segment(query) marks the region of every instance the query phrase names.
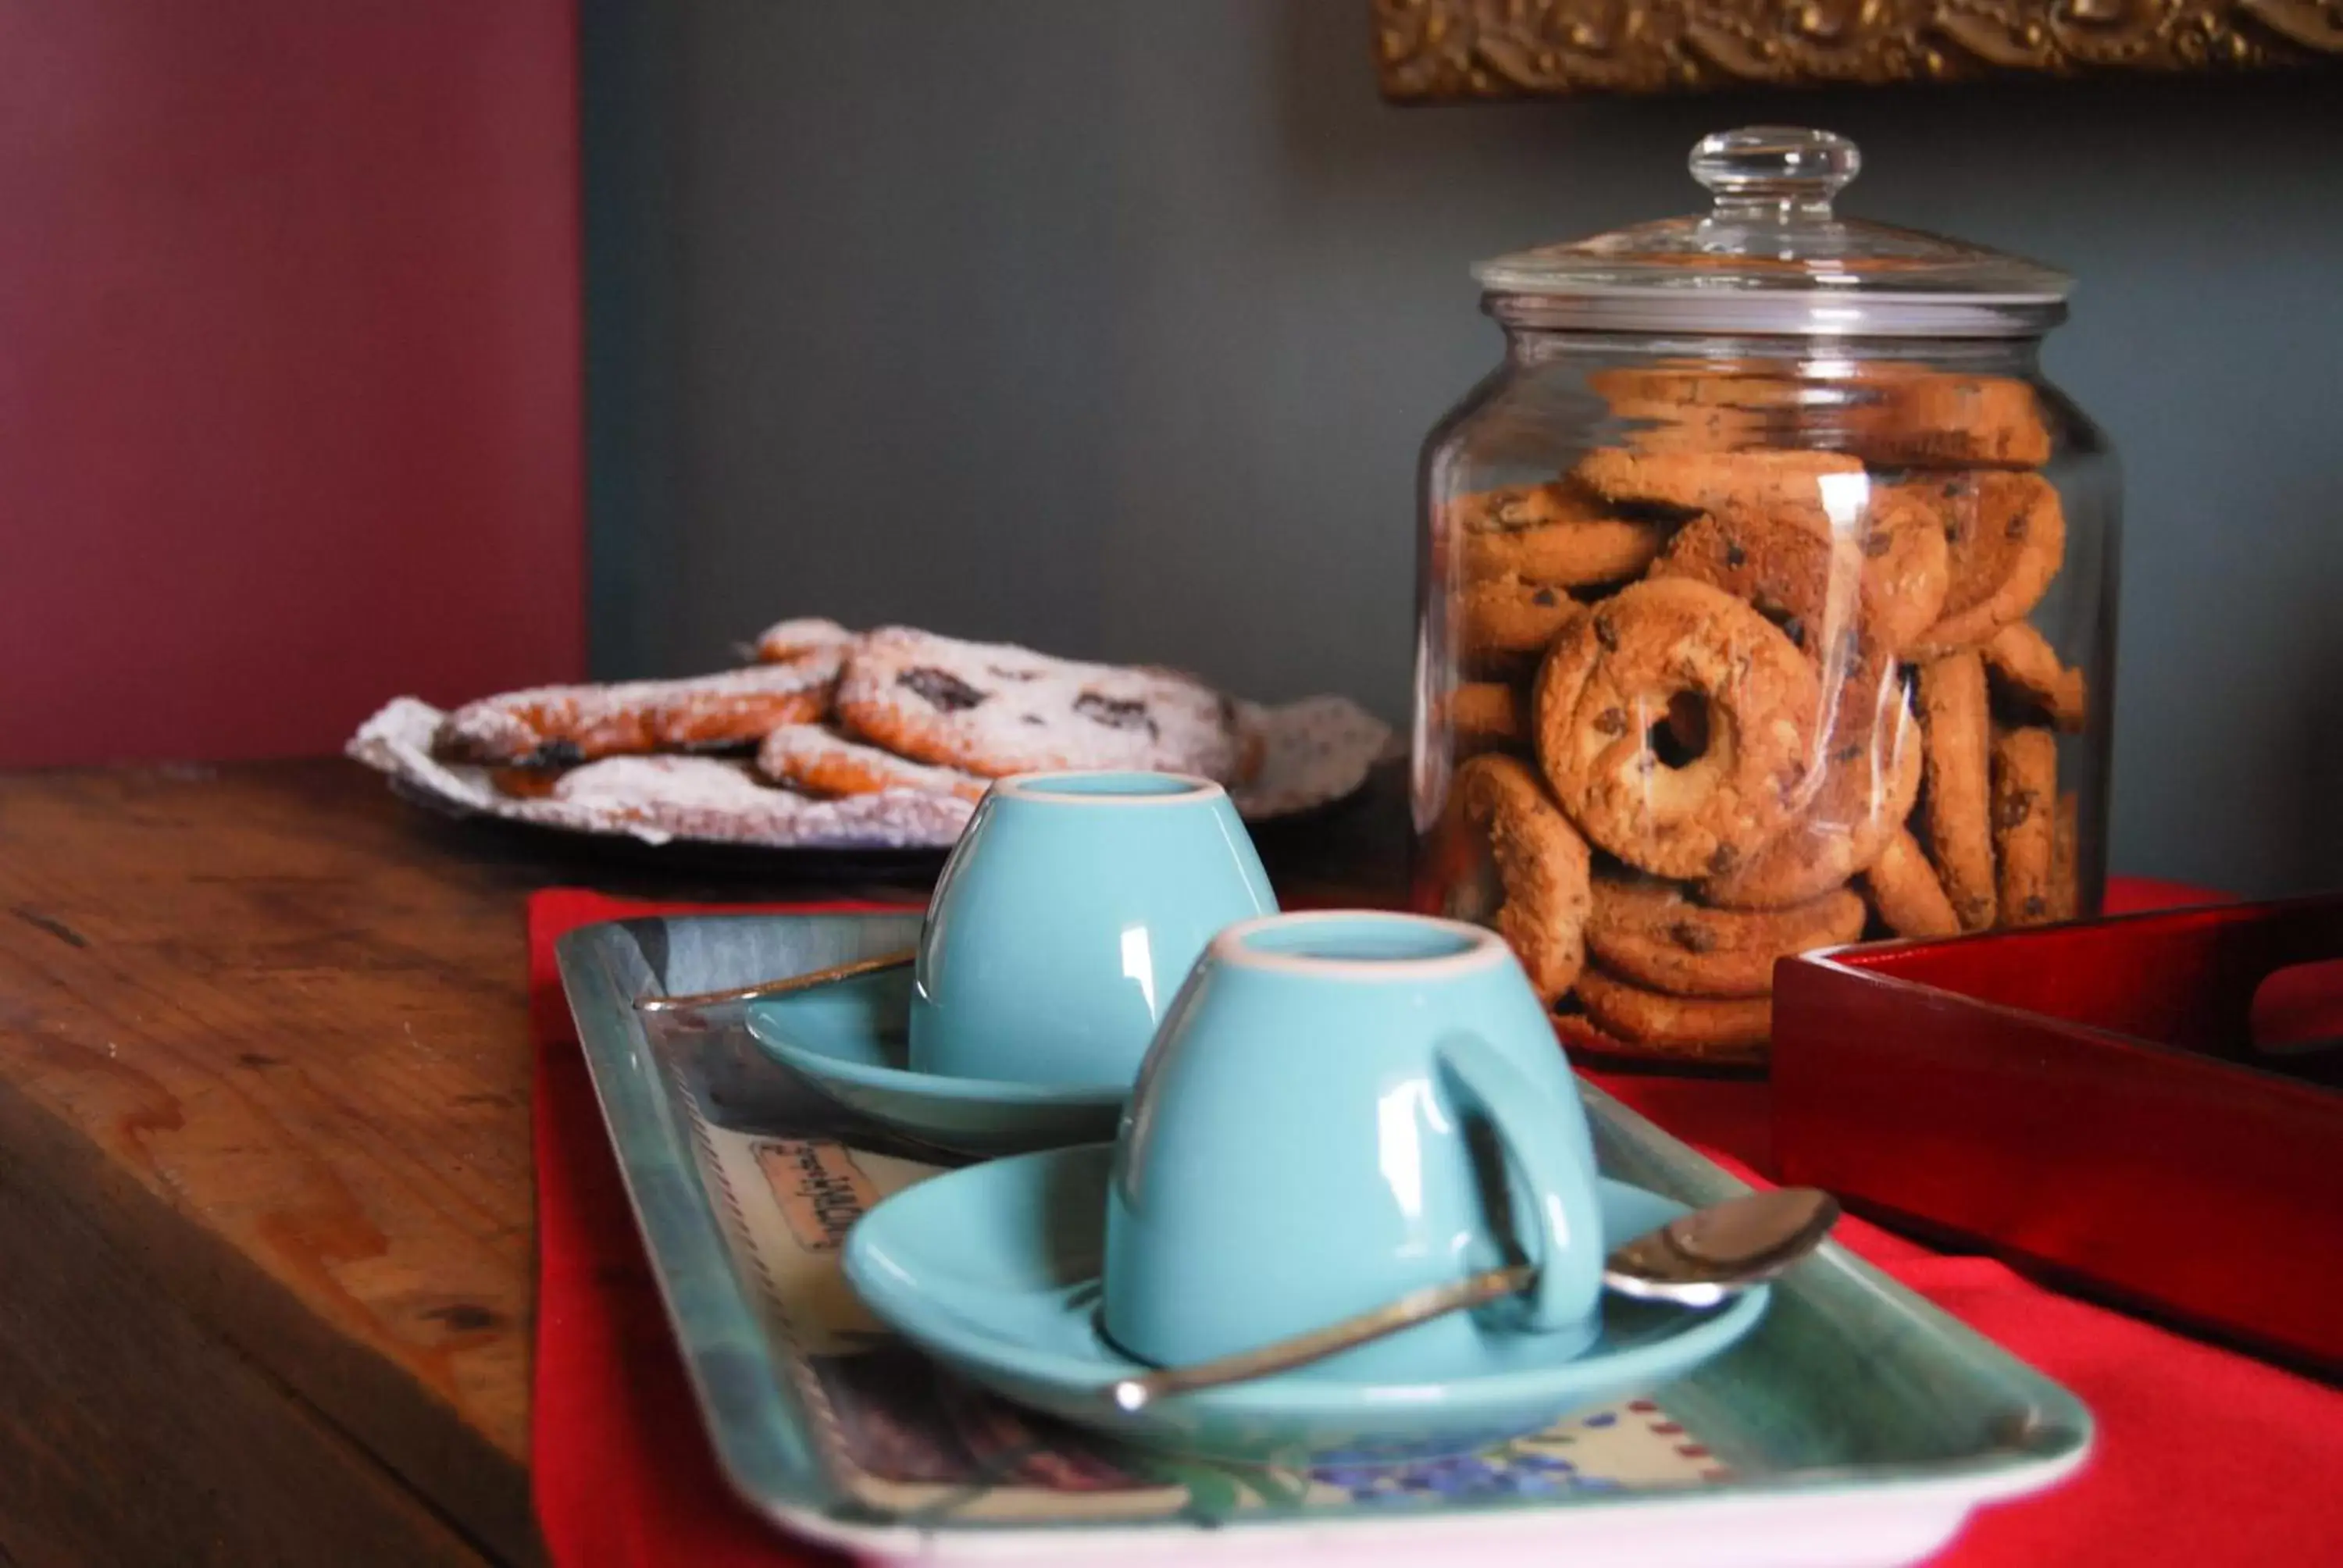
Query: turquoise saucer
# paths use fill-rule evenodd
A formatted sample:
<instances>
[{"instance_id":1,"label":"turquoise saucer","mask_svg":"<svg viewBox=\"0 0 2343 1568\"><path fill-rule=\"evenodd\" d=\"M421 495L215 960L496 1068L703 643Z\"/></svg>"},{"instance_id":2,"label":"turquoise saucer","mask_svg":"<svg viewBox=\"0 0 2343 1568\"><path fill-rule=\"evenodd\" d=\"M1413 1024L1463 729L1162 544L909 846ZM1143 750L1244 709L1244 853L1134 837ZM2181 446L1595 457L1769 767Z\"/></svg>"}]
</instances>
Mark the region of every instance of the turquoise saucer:
<instances>
[{"instance_id":1,"label":"turquoise saucer","mask_svg":"<svg viewBox=\"0 0 2343 1568\"><path fill-rule=\"evenodd\" d=\"M907 1066L907 1024L912 973L908 966L747 1007L746 1027L766 1052L809 1081L837 1103L920 1141L956 1152L990 1156L1084 1143L1112 1137L1129 1091L1091 1086L1059 1087L919 1073Z\"/></svg>"},{"instance_id":2,"label":"turquoise saucer","mask_svg":"<svg viewBox=\"0 0 2343 1568\"><path fill-rule=\"evenodd\" d=\"M1126 1412L1099 1394L1113 1380L1147 1370L1107 1343L1098 1329L1099 1277L1111 1146L1091 1144L992 1161L932 1178L882 1202L853 1227L842 1257L845 1274L866 1305L890 1328L957 1372L1025 1405L1142 1446L1258 1462L1332 1453L1373 1463L1470 1451L1544 1429L1568 1415L1657 1389L1735 1344L1759 1323L1769 1292L1761 1286L1707 1313L1607 1296L1594 1346L1573 1358L1533 1334L1492 1341L1484 1371L1424 1383L1363 1382L1299 1372L1165 1400ZM1607 1179L1599 1194L1606 1236L1624 1239L1660 1225L1684 1206Z\"/></svg>"}]
</instances>

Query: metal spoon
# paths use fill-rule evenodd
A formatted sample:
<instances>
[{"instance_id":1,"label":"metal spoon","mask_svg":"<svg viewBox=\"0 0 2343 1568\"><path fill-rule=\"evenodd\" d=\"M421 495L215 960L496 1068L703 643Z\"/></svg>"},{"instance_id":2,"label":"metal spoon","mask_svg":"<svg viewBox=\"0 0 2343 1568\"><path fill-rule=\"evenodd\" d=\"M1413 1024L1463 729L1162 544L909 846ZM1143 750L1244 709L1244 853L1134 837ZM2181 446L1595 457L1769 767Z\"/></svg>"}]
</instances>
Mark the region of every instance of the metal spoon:
<instances>
[{"instance_id":1,"label":"metal spoon","mask_svg":"<svg viewBox=\"0 0 2343 1568\"><path fill-rule=\"evenodd\" d=\"M1606 1258L1604 1278L1606 1287L1624 1295L1698 1308L1715 1306L1755 1284L1773 1279L1815 1249L1835 1225L1841 1210L1833 1195L1817 1189L1796 1187L1755 1192L1694 1211L1622 1245Z\"/></svg>"},{"instance_id":2,"label":"metal spoon","mask_svg":"<svg viewBox=\"0 0 2343 1568\"><path fill-rule=\"evenodd\" d=\"M1812 1188L1787 1188L1751 1193L1684 1214L1617 1248L1605 1258L1604 1285L1623 1295L1700 1308L1715 1306L1751 1286L1775 1277L1820 1244L1838 1218L1839 1205L1830 1194ZM1123 1411L1136 1411L1163 1397L1253 1380L1298 1368L1453 1312L1488 1303L1526 1289L1536 1278L1535 1267L1524 1264L1491 1270L1449 1283L1419 1289L1367 1312L1260 1348L1184 1367L1161 1369L1106 1385L1101 1395Z\"/></svg>"},{"instance_id":3,"label":"metal spoon","mask_svg":"<svg viewBox=\"0 0 2343 1568\"><path fill-rule=\"evenodd\" d=\"M907 949L841 963L789 978L723 990L675 995L647 994L635 998L634 1006L647 1014L681 1011L729 1003L751 1001L789 995L881 971L910 966L915 961L916 951Z\"/></svg>"}]
</instances>

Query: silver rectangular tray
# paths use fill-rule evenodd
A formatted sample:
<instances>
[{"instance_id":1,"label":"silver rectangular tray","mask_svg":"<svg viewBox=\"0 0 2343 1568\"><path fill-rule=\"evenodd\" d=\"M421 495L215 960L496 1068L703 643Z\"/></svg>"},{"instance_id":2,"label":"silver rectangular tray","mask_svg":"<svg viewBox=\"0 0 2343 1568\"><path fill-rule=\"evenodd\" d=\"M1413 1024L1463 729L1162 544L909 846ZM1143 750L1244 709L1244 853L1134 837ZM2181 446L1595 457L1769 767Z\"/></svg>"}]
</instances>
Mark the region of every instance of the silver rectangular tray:
<instances>
[{"instance_id":1,"label":"silver rectangular tray","mask_svg":"<svg viewBox=\"0 0 2343 1568\"><path fill-rule=\"evenodd\" d=\"M630 1004L639 994L705 990L782 976L910 945L916 914L646 918L582 929L559 942L558 966L634 1211L720 1466L740 1497L785 1529L884 1561L1173 1553L1182 1560L1405 1562L1457 1544L1484 1562L1790 1563L1814 1565L1909 1563L1948 1541L1975 1506L2047 1486L2082 1463L2091 1442L2090 1416L2074 1396L1840 1248L1832 1245L1778 1284L1765 1323L1740 1347L1677 1383L1478 1456L1391 1469L1256 1470L1131 1452L1040 1420L943 1375L862 1312L835 1267L845 1230L870 1203L935 1171L933 1156L840 1109L759 1050L732 1009L699 1018L646 1018ZM1594 1087L1582 1085L1605 1172L1694 1205L1745 1187Z\"/></svg>"}]
</instances>

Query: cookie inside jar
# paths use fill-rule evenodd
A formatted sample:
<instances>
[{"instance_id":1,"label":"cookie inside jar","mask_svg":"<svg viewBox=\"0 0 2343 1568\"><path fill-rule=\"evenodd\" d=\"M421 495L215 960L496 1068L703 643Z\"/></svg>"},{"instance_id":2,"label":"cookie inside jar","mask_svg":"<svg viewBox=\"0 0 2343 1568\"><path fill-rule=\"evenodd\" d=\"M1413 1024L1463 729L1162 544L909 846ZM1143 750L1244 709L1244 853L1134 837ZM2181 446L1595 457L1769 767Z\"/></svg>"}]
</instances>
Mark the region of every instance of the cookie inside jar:
<instances>
[{"instance_id":1,"label":"cookie inside jar","mask_svg":"<svg viewBox=\"0 0 2343 1568\"><path fill-rule=\"evenodd\" d=\"M1833 202L1860 165L1852 146L1826 133L1760 129L1705 138L1691 165L1716 197L1712 211L1482 263L1484 309L1505 331L1505 361L1437 427L1425 450L1414 798L1416 903L1504 931L1576 1049L1686 1062L1763 1062L1775 962L1795 952L1860 940L1926 939L2096 913L2103 863L2117 484L2104 438L2040 371L2040 339L2063 316L2068 279L2047 267L1957 241L1837 217Z\"/></svg>"}]
</instances>

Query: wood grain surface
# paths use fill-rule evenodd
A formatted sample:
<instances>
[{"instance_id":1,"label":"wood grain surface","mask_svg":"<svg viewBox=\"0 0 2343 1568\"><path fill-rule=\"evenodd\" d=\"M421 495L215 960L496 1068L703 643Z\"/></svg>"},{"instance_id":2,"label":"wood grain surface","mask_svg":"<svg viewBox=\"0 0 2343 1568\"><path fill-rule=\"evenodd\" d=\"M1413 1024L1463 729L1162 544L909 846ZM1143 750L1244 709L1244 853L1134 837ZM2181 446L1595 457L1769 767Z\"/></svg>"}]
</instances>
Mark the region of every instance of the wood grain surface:
<instances>
[{"instance_id":1,"label":"wood grain surface","mask_svg":"<svg viewBox=\"0 0 2343 1568\"><path fill-rule=\"evenodd\" d=\"M339 761L0 775L0 1563L523 1561L535 1555L526 1473L533 1270L523 899L532 888L566 884L641 897L760 900L919 892L932 865L749 858L653 856L436 817L395 800L374 775ZM1288 900L1372 902L1397 885L1396 815L1366 806L1262 834L1264 855Z\"/></svg>"}]
</instances>

